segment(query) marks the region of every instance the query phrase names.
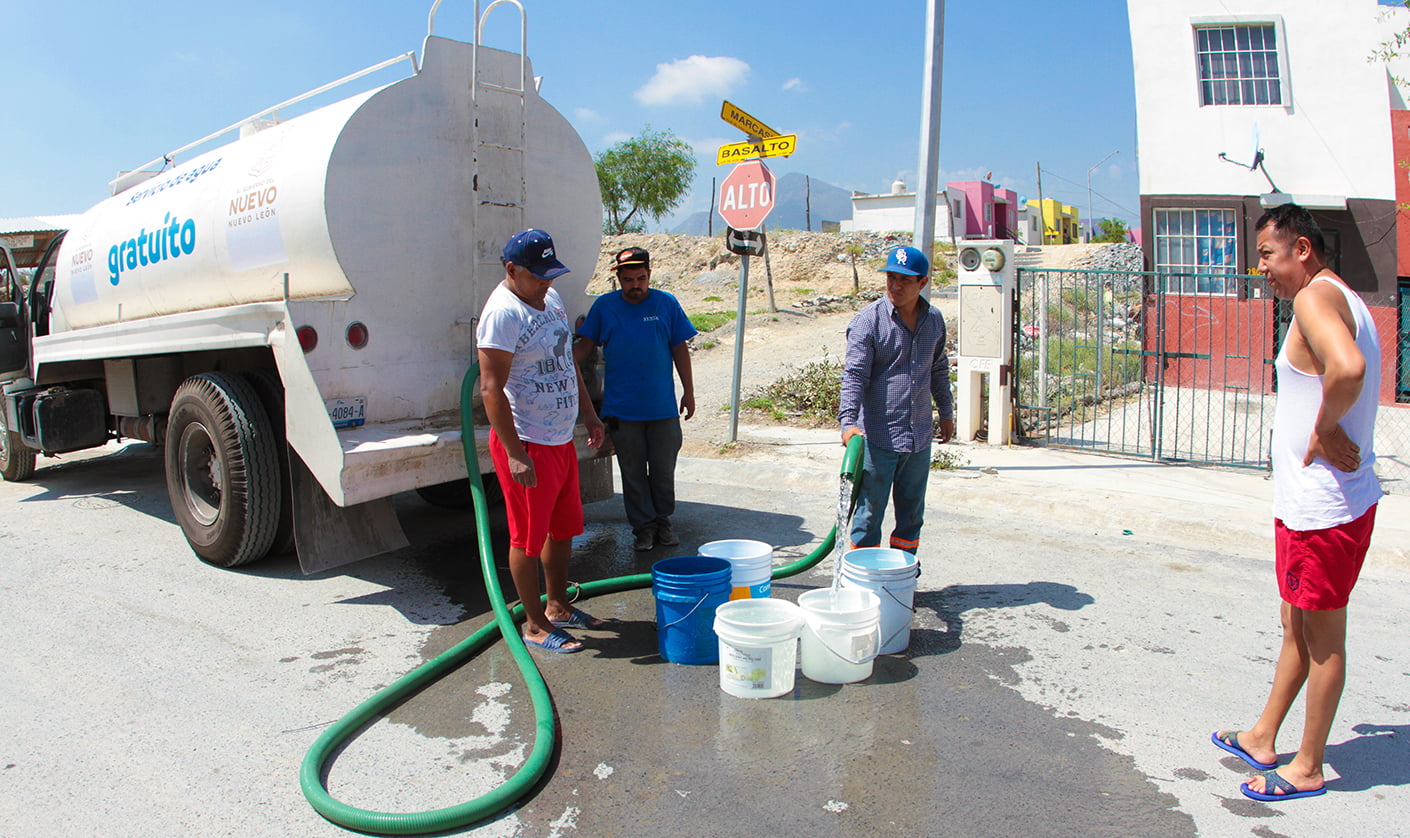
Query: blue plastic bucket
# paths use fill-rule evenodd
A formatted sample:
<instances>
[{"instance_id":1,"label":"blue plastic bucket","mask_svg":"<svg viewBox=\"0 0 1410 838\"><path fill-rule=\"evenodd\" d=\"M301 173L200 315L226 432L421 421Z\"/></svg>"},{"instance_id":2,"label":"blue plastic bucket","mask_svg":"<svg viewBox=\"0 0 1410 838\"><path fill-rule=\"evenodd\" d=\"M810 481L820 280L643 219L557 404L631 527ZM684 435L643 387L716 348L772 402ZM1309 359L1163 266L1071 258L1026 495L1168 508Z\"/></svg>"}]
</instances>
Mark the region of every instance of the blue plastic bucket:
<instances>
[{"instance_id":1,"label":"blue plastic bucket","mask_svg":"<svg viewBox=\"0 0 1410 838\"><path fill-rule=\"evenodd\" d=\"M665 661L681 664L716 664L719 659L718 638L714 630L715 611L718 607L730 599L732 566L727 559L700 556L665 559L652 564L652 590L655 598L659 653Z\"/></svg>"}]
</instances>

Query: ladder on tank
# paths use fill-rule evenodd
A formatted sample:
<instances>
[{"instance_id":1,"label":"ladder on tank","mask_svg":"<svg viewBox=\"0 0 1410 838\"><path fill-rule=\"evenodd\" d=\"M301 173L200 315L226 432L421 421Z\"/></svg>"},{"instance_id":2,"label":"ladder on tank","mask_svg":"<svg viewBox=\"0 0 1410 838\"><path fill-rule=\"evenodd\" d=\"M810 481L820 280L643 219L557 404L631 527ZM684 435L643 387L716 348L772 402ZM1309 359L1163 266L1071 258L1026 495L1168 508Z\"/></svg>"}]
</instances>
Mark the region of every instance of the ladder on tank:
<instances>
[{"instance_id":1,"label":"ladder on tank","mask_svg":"<svg viewBox=\"0 0 1410 838\"><path fill-rule=\"evenodd\" d=\"M526 13L519 0L495 0L482 10L480 0L475 1L475 37L472 45L471 100L472 187L475 192L471 215L475 246L473 270L476 276L495 276L502 272L502 246L509 237L525 228L527 193L526 166L528 74ZM520 38L518 85L514 86L511 80L484 80L481 53L486 18L495 8L508 3L519 10ZM497 98L511 100L507 111L512 115L503 125L497 120L481 120L482 108L487 111L500 110L495 104ZM434 34L434 19L441 0L437 0L430 13L429 34ZM473 282L470 287L478 288L487 283ZM476 299L475 306L481 305L483 300Z\"/></svg>"}]
</instances>

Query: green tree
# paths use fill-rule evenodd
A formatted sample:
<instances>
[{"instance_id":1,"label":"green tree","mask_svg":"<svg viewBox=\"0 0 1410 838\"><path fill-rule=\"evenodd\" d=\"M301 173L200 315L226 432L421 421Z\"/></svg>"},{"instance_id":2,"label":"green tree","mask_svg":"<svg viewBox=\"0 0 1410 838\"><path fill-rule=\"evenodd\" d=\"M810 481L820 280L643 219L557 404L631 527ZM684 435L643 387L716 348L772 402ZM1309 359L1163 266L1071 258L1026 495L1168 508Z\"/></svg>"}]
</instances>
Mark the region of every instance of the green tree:
<instances>
[{"instance_id":1,"label":"green tree","mask_svg":"<svg viewBox=\"0 0 1410 838\"><path fill-rule=\"evenodd\" d=\"M1405 29L1394 33L1392 38L1383 42L1369 55L1367 60L1371 62L1389 62L1400 57L1410 42L1410 26ZM1392 80L1397 84L1402 85L1406 84L1407 80L1391 73ZM1410 10L1410 0L1401 4Z\"/></svg>"},{"instance_id":2,"label":"green tree","mask_svg":"<svg viewBox=\"0 0 1410 838\"><path fill-rule=\"evenodd\" d=\"M1100 233L1093 241L1101 243L1117 243L1126 242L1129 228L1125 222L1119 219L1109 219L1099 219L1098 224Z\"/></svg>"},{"instance_id":3,"label":"green tree","mask_svg":"<svg viewBox=\"0 0 1410 838\"><path fill-rule=\"evenodd\" d=\"M644 231L646 219L657 220L680 204L689 188L696 166L696 157L688 144L667 131L652 131L648 125L638 136L622 141L598 155L595 160L605 214L603 232L610 235Z\"/></svg>"}]
</instances>

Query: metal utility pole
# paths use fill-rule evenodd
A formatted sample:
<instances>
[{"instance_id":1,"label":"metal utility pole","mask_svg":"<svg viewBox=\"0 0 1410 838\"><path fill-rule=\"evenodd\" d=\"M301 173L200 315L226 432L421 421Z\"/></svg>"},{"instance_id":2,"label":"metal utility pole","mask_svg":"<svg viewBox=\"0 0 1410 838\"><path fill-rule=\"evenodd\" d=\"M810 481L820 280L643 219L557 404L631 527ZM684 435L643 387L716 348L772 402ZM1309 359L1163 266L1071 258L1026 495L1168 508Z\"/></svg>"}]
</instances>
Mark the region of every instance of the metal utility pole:
<instances>
[{"instance_id":1,"label":"metal utility pole","mask_svg":"<svg viewBox=\"0 0 1410 838\"><path fill-rule=\"evenodd\" d=\"M939 192L938 174L939 139L940 131L943 52L944 0L927 0L926 26L927 40L924 65L920 142L913 245L929 258L933 252L937 193ZM933 286L927 283L926 292Z\"/></svg>"},{"instance_id":2,"label":"metal utility pole","mask_svg":"<svg viewBox=\"0 0 1410 838\"><path fill-rule=\"evenodd\" d=\"M1041 178L1041 162L1035 162L1038 194L1038 210L1039 218L1040 238L1039 245L1046 245L1047 243L1045 208Z\"/></svg>"},{"instance_id":3,"label":"metal utility pole","mask_svg":"<svg viewBox=\"0 0 1410 838\"><path fill-rule=\"evenodd\" d=\"M1096 164L1087 170L1087 184L1089 211L1089 222L1088 220L1089 231L1088 242L1091 242L1095 235L1095 219L1093 211L1091 181L1092 172L1108 159L1113 156L1119 153L1119 150L1115 150L1103 158Z\"/></svg>"}]
</instances>

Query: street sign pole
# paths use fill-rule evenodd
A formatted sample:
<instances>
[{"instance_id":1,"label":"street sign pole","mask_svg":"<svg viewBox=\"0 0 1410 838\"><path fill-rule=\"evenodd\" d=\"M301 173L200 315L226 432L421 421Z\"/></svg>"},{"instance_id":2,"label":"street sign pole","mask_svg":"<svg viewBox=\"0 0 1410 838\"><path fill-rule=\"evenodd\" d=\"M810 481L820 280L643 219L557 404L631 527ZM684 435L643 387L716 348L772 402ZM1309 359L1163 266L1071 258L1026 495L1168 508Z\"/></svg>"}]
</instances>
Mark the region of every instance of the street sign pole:
<instances>
[{"instance_id":1,"label":"street sign pole","mask_svg":"<svg viewBox=\"0 0 1410 838\"><path fill-rule=\"evenodd\" d=\"M733 372L729 442L734 443L737 439L737 433L739 409L746 308L750 256L747 253L741 256L739 291L736 324L736 336L733 363Z\"/></svg>"}]
</instances>

